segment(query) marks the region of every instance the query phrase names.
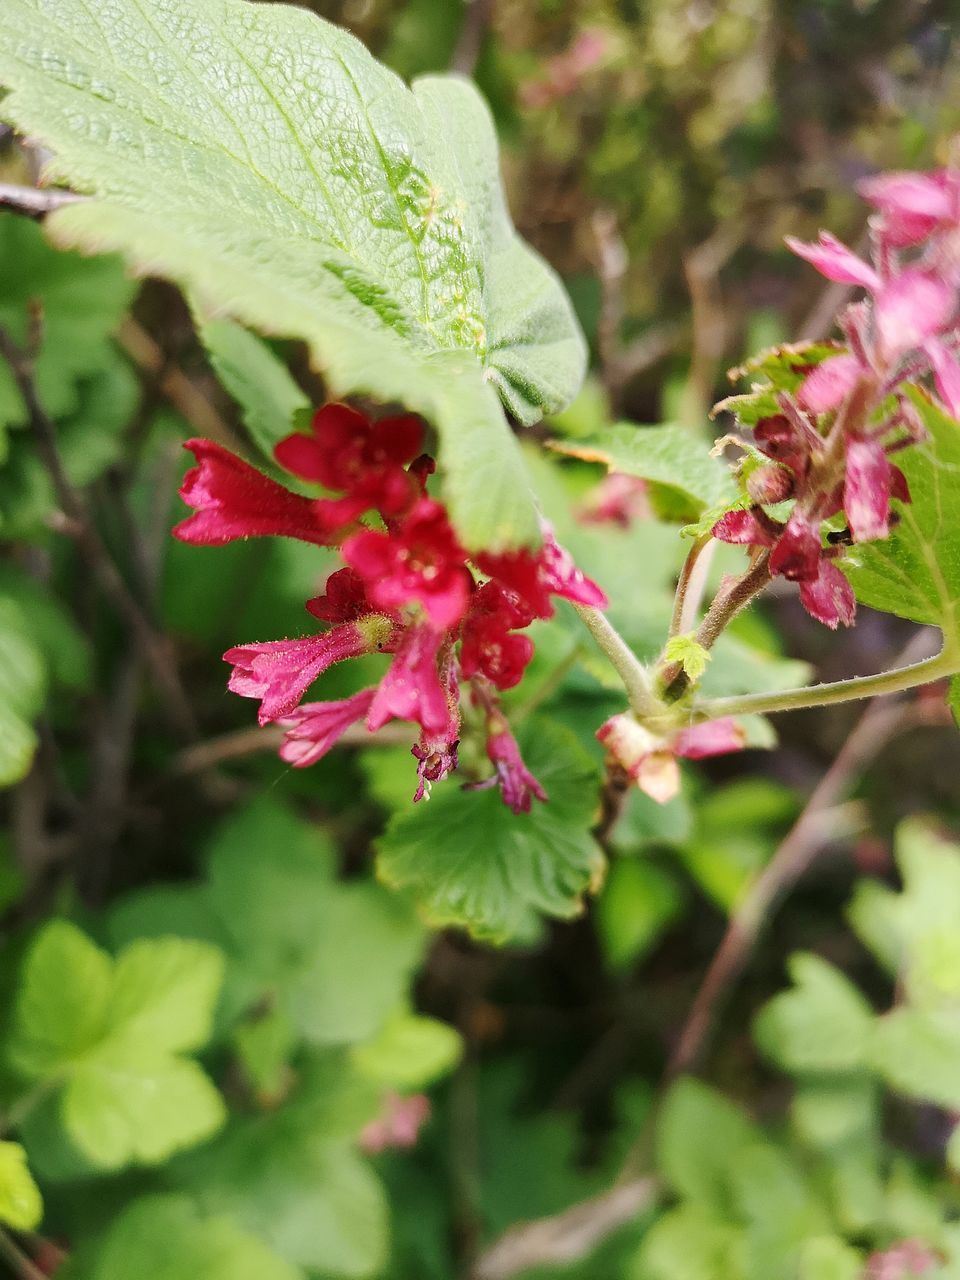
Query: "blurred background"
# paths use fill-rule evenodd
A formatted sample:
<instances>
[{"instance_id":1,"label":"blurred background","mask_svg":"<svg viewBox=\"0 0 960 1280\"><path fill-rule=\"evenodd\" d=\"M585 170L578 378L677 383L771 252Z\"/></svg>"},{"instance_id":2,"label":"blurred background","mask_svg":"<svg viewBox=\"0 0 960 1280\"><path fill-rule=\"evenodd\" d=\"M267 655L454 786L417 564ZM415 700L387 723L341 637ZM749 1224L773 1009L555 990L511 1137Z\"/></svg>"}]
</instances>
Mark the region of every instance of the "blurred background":
<instances>
[{"instance_id":1,"label":"blurred background","mask_svg":"<svg viewBox=\"0 0 960 1280\"><path fill-rule=\"evenodd\" d=\"M299 544L244 542L217 550L185 547L168 539L183 462L178 441L197 429L206 405L228 433L243 435L237 408L216 381L175 290L89 263L64 283L37 226L0 213L0 317L22 326L26 301L42 282L63 378L55 404L64 460L100 532L172 652L177 653L196 723L183 734L109 605L80 573L58 501L0 380L0 415L10 429L0 473L0 584L22 612L4 634L7 653L43 669L36 750L4 796L0 902L6 904L3 979L11 1003L18 965L32 930L62 911L113 948L157 931L214 936L198 921L211 862L268 903L288 872L269 873L276 849L317 840L346 885L362 884L373 906L383 951L367 951L360 929L323 980L366 988L366 973L388 968L393 986L369 999L403 1002L457 1030L460 1062L430 1066L406 1089L385 1067L372 1074L410 1098L414 1108L364 1133L386 1200L352 1165L347 1176L275 1158L269 1188L219 1170L206 1148L159 1177L141 1168L105 1177L73 1159L35 1119L26 1144L49 1203L39 1274L54 1274L66 1254L148 1189L217 1185L208 1203L276 1242L259 1220L299 1182L310 1190L284 1253L311 1276L444 1280L469 1274L484 1245L519 1219L550 1214L608 1185L642 1126L687 1014L737 901L778 847L863 714L857 705L777 720L780 744L688 772L683 796L661 809L637 793L600 825L613 865L603 890L580 920L547 928L507 948L484 947L453 931L407 943L377 915L390 895L375 885L370 848L392 813L409 802L409 759L404 745L360 755L349 749L296 773L254 742L249 704L224 693L220 653L232 643L293 633L302 626L302 602L334 562ZM829 335L843 288L829 286L783 248L785 234L811 239L822 226L853 245L863 242L867 215L853 188L878 170L942 165L960 128L960 3L921 0L345 0L306 5L352 32L404 78L452 68L474 77L496 116L510 205L519 230L563 276L592 349L591 375L579 400L556 420L532 431L530 461L542 502L586 569L599 579L625 612L625 631L644 654L654 652L682 554L675 530L640 519L615 544L576 517L589 507L600 470L548 461L535 441L561 434L574 440L606 421L681 422L694 432L721 433L709 408L732 389L726 373L760 347ZM894 715L866 724L831 803L828 822L802 836L812 862L735 988L717 1035L698 1049L698 1064L722 1091L782 1128L790 1090L784 1076L759 1055L750 1034L753 1014L785 984L785 958L796 949L819 951L879 1000L886 989L843 914L857 877L892 879L894 831L904 818L929 813L947 831L960 832L960 741L942 705L942 690L905 699ZM718 668L746 661L769 671L770 686L892 666L916 630L865 608L855 631L832 636L805 616L789 593L772 598L737 625ZM246 1031L265 1020L277 1043L215 1035L210 1069L238 1107L270 1116L297 1055L270 1020L271 1004L244 1005L244 943L234 942L233 992ZM592 729L621 706L589 664L559 689L549 686L551 668L568 660L572 639L563 622L538 636L538 658L522 693L571 726L599 762ZM612 1237L599 1253L570 1267L539 1267L540 1278L712 1280L741 1273L637 1259L649 1213ZM916 1186L940 1162L956 1116L948 1108L893 1104L887 1119ZM33 182L38 158L8 134L0 144L0 181ZM296 344L273 344L316 403L323 390ZM344 696L365 683L363 672L329 673L326 696ZM866 1250L880 1239L873 1226L850 1227L848 1238ZM899 1234L915 1236L927 1199Z\"/></svg>"}]
</instances>

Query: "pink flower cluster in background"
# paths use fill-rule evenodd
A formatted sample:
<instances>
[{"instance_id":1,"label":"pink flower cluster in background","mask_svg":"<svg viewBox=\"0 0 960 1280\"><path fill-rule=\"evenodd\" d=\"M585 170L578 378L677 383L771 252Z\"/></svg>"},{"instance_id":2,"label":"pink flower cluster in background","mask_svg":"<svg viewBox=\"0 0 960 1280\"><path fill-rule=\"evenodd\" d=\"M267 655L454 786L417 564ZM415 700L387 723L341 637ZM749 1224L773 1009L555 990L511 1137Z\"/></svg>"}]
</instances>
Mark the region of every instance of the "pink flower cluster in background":
<instances>
[{"instance_id":1,"label":"pink flower cluster in background","mask_svg":"<svg viewBox=\"0 0 960 1280\"><path fill-rule=\"evenodd\" d=\"M245 536L287 536L322 545L338 546L346 566L329 576L324 594L306 602L306 609L328 628L307 637L242 644L223 655L233 668L228 687L237 694L259 700L259 723L279 722L286 730L280 756L298 768L316 762L358 721L374 732L393 719L412 722L421 728L413 753L417 761L417 801L429 793L429 786L457 768L461 720L461 682L466 682L486 724L486 749L505 802L518 814L547 795L525 767L495 695L518 684L534 650L526 629L534 620L552 617L555 596L597 607L607 604L602 591L581 573L545 526L541 548L468 554L460 543L444 506L426 493L426 482L435 465L421 450L423 429L417 417L403 416L372 421L347 405L331 404L316 411L309 434L293 434L276 445L275 460L301 480L320 485L336 496L312 498L290 491L210 440L189 441L198 464L186 475L180 495L197 510L173 531L182 541L217 546ZM334 663L377 652L391 655L390 667L379 683L341 700L302 702L311 684ZM360 523L370 512L379 516L380 528Z\"/></svg>"},{"instance_id":2,"label":"pink flower cluster in background","mask_svg":"<svg viewBox=\"0 0 960 1280\"><path fill-rule=\"evenodd\" d=\"M892 499L910 502L906 480L889 456L925 438L923 425L906 391L928 376L950 414L960 418L960 333L957 329L957 288L960 283L960 174L943 169L933 173L890 173L859 184L860 193L876 210L870 220L871 262L864 260L825 231L814 245L788 238L788 246L830 280L864 288L867 297L846 307L839 320L848 348L811 369L794 396L779 395L780 414L762 419L754 428L754 443L770 461L750 478L749 491L755 505L723 515L712 531L720 540L769 550L770 573L798 582L802 604L813 617L832 628L854 623L855 601L851 586L834 562L843 549L822 542L822 522L842 514L847 530L839 541L864 542L889 535ZM796 500L787 520L775 519L762 507L789 498Z\"/></svg>"}]
</instances>

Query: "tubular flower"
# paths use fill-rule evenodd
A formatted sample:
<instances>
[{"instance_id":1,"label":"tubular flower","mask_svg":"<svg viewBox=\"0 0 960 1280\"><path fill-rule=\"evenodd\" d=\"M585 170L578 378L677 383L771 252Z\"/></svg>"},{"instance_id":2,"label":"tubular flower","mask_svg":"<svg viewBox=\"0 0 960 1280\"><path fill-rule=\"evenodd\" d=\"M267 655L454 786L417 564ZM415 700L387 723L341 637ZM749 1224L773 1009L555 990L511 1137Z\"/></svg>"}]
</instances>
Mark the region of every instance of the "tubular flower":
<instances>
[{"instance_id":1,"label":"tubular flower","mask_svg":"<svg viewBox=\"0 0 960 1280\"><path fill-rule=\"evenodd\" d=\"M596 737L606 748L610 759L621 767L638 787L658 803L666 803L678 793L680 785L678 758L699 759L735 752L744 748L746 741L744 731L733 718L723 718L676 730L664 735L655 734L643 726L629 713L620 713L608 719L596 733Z\"/></svg>"},{"instance_id":2,"label":"tubular flower","mask_svg":"<svg viewBox=\"0 0 960 1280\"><path fill-rule=\"evenodd\" d=\"M877 210L871 218L873 260L869 263L824 231L815 245L788 238L788 246L827 278L863 288L868 297L847 307L839 319L849 347L808 370L794 396L779 395L782 413L760 420L753 429L756 447L786 472L782 495L748 482L747 492L754 505L747 510L727 512L713 528L715 537L769 552L769 572L799 583L801 601L812 616L829 626L851 625L855 616L854 594L834 562L844 541L857 543L887 537L894 518L891 501L910 502L904 474L890 462L891 454L924 438L924 430L906 391L928 376L950 414L960 418L960 333L957 329L957 244L960 237L960 174L946 170L926 174L897 173L879 176L859 185L861 193ZM822 523L843 512L847 528L822 542ZM762 509L792 496L794 508L785 521Z\"/></svg>"},{"instance_id":3,"label":"tubular flower","mask_svg":"<svg viewBox=\"0 0 960 1280\"><path fill-rule=\"evenodd\" d=\"M480 688L486 713L486 748L505 801L516 813L528 812L533 798L547 798L538 782L527 772L492 691L517 685L535 649L523 631L535 618L552 616L554 595L592 605L606 604L604 594L576 566L546 527L540 549L468 555L459 542L444 506L425 492L434 461L421 453L423 430L419 419L407 415L372 421L348 406L333 404L315 412L308 433L290 435L275 447L276 460L302 481L323 486L332 496L312 498L291 492L208 440L190 442L199 466L187 475L181 494L197 511L173 531L186 542L224 542L241 537L271 534L339 546L346 566L329 575L324 592L306 602L306 610L326 628L316 635L237 645L223 655L233 668L227 687L242 696L259 699L259 723L278 722L285 731L279 755L296 768L321 760L351 726L361 722L373 733L395 718L420 726L413 750L417 774L416 801L428 797L432 786L457 768L461 732L460 683L465 680L475 696ZM301 703L312 683L335 663L379 652L392 657L379 683L340 700ZM367 512L377 513L384 527L372 528L360 522Z\"/></svg>"}]
</instances>

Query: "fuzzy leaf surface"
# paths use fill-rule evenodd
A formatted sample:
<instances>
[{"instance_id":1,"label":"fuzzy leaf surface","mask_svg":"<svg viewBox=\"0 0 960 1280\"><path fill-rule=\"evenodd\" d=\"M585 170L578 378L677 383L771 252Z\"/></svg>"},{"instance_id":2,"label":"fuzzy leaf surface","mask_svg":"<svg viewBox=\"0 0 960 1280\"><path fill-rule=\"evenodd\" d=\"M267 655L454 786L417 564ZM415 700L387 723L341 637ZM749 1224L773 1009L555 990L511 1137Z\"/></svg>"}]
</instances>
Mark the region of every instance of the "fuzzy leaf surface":
<instances>
[{"instance_id":1,"label":"fuzzy leaf surface","mask_svg":"<svg viewBox=\"0 0 960 1280\"><path fill-rule=\"evenodd\" d=\"M473 547L537 541L537 524L522 463L499 400L525 423L562 406L577 392L586 354L572 310L553 272L515 235L499 182L496 139L486 106L469 83L430 76L409 89L349 34L297 7L230 0L113 0L108 7L77 0L5 0L0 17L0 79L12 89L2 108L5 117L54 151L53 174L95 198L60 209L49 221L58 242L96 252L119 250L137 270L168 276L189 291L201 313L233 318L257 330L306 340L334 395L365 394L421 413L438 428L447 496L464 539Z\"/></svg>"},{"instance_id":2,"label":"fuzzy leaf surface","mask_svg":"<svg viewBox=\"0 0 960 1280\"><path fill-rule=\"evenodd\" d=\"M524 737L526 763L550 796L546 804L535 800L530 813L512 814L495 789L468 796L453 786L438 787L429 803L395 816L379 843L378 873L389 885L412 890L431 924L458 924L479 937L500 941L531 933L538 913L566 920L580 913L584 895L598 882L604 867L602 852L590 833L597 803L596 772L592 762L567 729L548 721Z\"/></svg>"}]
</instances>

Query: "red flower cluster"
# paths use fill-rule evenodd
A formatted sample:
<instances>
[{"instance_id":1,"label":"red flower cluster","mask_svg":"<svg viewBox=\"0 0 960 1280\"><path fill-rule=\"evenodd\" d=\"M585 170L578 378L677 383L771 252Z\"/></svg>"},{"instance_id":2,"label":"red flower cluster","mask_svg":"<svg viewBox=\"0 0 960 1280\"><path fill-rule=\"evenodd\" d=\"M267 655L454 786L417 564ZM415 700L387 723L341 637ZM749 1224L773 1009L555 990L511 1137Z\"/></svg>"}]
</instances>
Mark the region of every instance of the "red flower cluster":
<instances>
[{"instance_id":1,"label":"red flower cluster","mask_svg":"<svg viewBox=\"0 0 960 1280\"><path fill-rule=\"evenodd\" d=\"M541 549L467 555L442 505L425 493L434 462L420 453L423 429L417 417L405 416L372 421L342 404L323 406L313 417L310 434L293 434L276 445L275 460L300 479L315 483L340 496L311 498L292 492L209 440L188 441L199 465L186 475L180 496L197 511L173 530L186 543L221 544L246 536L279 535L340 548L346 567L330 575L324 594L307 602L307 610L330 628L311 637L246 644L229 649L223 658L233 666L228 688L242 696L260 699L259 723L278 722L287 729L280 756L298 768L316 762L359 720L373 733L394 718L419 724L422 733L413 750L419 775L415 801L457 766L461 680L469 682L474 702L483 708L487 723L487 751L505 802L516 812L529 811L533 797L547 799L541 787L524 767L517 745L496 706L495 691L516 686L533 654L532 640L521 633L534 619L552 616L554 595L597 607L607 603L600 589L580 573L546 527ZM392 654L391 666L379 684L338 701L302 703L312 682L334 663L374 652ZM359 523L369 511L380 515L382 529Z\"/></svg>"},{"instance_id":2,"label":"red flower cluster","mask_svg":"<svg viewBox=\"0 0 960 1280\"><path fill-rule=\"evenodd\" d=\"M860 192L876 211L871 220L872 264L863 260L825 231L815 245L788 239L787 244L828 279L863 287L869 297L848 307L839 318L849 349L819 364L807 374L795 397L780 395L781 414L761 420L754 428L756 445L771 462L751 475L747 488L756 506L724 515L712 531L721 540L770 550L770 572L798 582L802 603L813 617L832 628L853 623L856 603L849 583L833 562L841 548L822 544L821 523L843 511L850 541L863 542L888 536L891 499L910 502L905 478L888 456L924 438L924 428L906 393L907 385L928 374L950 413L960 418L960 333L956 330L957 288L960 283L960 174L945 170L929 174L895 172L861 183ZM762 507L794 497L794 509L785 523L771 518ZM902 250L914 251L905 261Z\"/></svg>"}]
</instances>

